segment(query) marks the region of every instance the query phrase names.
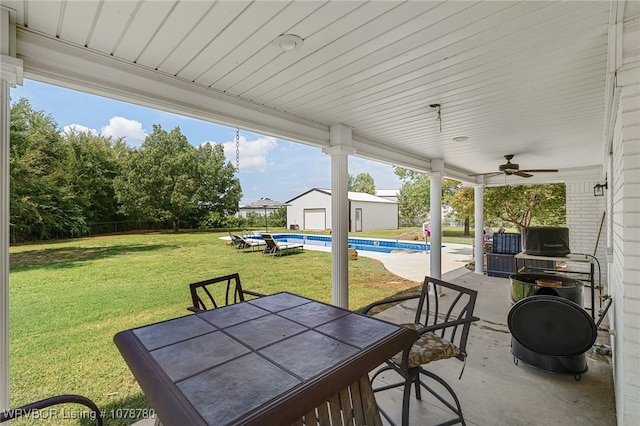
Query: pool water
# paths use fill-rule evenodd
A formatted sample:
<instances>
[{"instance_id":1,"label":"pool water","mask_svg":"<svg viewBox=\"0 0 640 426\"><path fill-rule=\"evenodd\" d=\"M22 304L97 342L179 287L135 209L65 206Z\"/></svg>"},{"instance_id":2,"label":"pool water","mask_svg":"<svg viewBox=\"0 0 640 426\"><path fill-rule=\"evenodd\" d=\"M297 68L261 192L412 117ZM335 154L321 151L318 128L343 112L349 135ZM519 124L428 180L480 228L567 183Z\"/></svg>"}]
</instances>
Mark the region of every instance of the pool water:
<instances>
[{"instance_id":1,"label":"pool water","mask_svg":"<svg viewBox=\"0 0 640 426\"><path fill-rule=\"evenodd\" d=\"M426 243L414 242L405 242L393 240L366 239L364 238L348 238L348 242L349 248L360 250L388 253L395 250L405 250L419 252L426 252L429 246ZM322 246L327 247L331 247L331 236L310 235L302 234L274 234L273 238L280 242Z\"/></svg>"}]
</instances>

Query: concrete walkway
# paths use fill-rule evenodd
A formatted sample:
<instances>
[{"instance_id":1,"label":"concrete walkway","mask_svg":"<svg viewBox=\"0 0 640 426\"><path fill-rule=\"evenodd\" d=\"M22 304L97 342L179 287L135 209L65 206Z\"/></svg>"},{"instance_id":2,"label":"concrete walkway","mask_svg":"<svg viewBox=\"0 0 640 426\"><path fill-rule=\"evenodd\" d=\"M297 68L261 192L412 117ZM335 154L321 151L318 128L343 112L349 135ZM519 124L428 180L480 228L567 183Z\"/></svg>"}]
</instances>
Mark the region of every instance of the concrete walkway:
<instances>
[{"instance_id":1,"label":"concrete walkway","mask_svg":"<svg viewBox=\"0 0 640 426\"><path fill-rule=\"evenodd\" d=\"M430 253L421 252L397 251L390 253L380 253L371 251L362 250L358 251L358 256L373 258L382 262L387 270L394 274L406 279L418 282L422 282L425 276L428 276L430 272ZM443 279L449 280L461 275L465 274L470 271L464 267L466 264L473 261L473 248L469 245L446 243L442 249L441 262L442 260L441 270Z\"/></svg>"}]
</instances>

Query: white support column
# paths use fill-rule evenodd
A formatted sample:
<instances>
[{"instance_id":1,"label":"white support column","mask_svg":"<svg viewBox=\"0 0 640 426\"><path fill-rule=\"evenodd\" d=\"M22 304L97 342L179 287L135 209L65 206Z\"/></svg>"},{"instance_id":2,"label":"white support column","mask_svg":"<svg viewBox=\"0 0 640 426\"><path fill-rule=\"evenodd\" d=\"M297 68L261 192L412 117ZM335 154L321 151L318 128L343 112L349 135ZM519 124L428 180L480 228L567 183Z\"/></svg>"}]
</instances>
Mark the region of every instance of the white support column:
<instances>
[{"instance_id":1,"label":"white support column","mask_svg":"<svg viewBox=\"0 0 640 426\"><path fill-rule=\"evenodd\" d=\"M431 160L431 170L429 174L430 180L430 211L431 233L430 244L431 242L430 259L430 275L432 278L441 279L442 272L442 179L444 168L444 161L440 159Z\"/></svg>"},{"instance_id":2,"label":"white support column","mask_svg":"<svg viewBox=\"0 0 640 426\"><path fill-rule=\"evenodd\" d=\"M484 249L483 245L484 241L484 236L483 232L484 224L484 213L483 215L484 206L483 195L484 185L480 181L474 188L474 206L475 228L474 240L475 250L474 254L475 260L475 273L484 273ZM482 181L483 177L479 177L478 180Z\"/></svg>"},{"instance_id":3,"label":"white support column","mask_svg":"<svg viewBox=\"0 0 640 426\"><path fill-rule=\"evenodd\" d=\"M322 151L331 156L331 205L332 261L332 303L336 306L348 309L348 242L349 220L348 179L348 156L354 154L355 150L352 146L352 128L343 124L337 124L330 127L330 141L332 146Z\"/></svg>"},{"instance_id":4,"label":"white support column","mask_svg":"<svg viewBox=\"0 0 640 426\"><path fill-rule=\"evenodd\" d=\"M10 88L22 83L22 61L13 57L7 56L3 53L0 59L1 72L0 85L0 410L9 409L9 257L10 235L9 221L10 217L9 204L9 188L10 172L9 168L10 136Z\"/></svg>"}]
</instances>

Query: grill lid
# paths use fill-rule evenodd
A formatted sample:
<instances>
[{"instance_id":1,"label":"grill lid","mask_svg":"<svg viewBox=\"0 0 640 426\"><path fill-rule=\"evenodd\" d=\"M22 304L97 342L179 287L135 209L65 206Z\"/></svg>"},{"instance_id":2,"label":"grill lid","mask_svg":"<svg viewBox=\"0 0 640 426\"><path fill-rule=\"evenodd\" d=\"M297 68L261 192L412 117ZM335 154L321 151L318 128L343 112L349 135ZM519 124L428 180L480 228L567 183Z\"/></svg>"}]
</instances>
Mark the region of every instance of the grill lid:
<instances>
[{"instance_id":1,"label":"grill lid","mask_svg":"<svg viewBox=\"0 0 640 426\"><path fill-rule=\"evenodd\" d=\"M523 299L513 305L508 315L508 326L514 339L523 346L531 351L550 356L575 356L586 352L595 342L597 335L596 325L586 311L574 302L557 296L539 295Z\"/></svg>"}]
</instances>

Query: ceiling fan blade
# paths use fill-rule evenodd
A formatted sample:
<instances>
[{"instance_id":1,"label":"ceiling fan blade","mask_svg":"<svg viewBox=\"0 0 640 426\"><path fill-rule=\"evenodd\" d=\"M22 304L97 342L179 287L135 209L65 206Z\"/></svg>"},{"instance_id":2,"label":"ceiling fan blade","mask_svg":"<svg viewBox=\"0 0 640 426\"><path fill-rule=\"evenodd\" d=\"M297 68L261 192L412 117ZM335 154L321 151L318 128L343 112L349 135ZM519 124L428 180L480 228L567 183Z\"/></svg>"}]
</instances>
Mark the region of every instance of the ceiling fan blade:
<instances>
[{"instance_id":1,"label":"ceiling fan blade","mask_svg":"<svg viewBox=\"0 0 640 426\"><path fill-rule=\"evenodd\" d=\"M528 178L533 176L533 175L528 173L525 171L518 171L511 174L513 174L521 177Z\"/></svg>"},{"instance_id":2,"label":"ceiling fan blade","mask_svg":"<svg viewBox=\"0 0 640 426\"><path fill-rule=\"evenodd\" d=\"M473 176L485 176L489 177L496 176L504 173L502 172L487 172L485 173L469 174L468 176L472 177Z\"/></svg>"},{"instance_id":3,"label":"ceiling fan blade","mask_svg":"<svg viewBox=\"0 0 640 426\"><path fill-rule=\"evenodd\" d=\"M529 170L521 170L521 172L528 173L535 173L552 172L558 172L558 170L556 169L531 169Z\"/></svg>"}]
</instances>

